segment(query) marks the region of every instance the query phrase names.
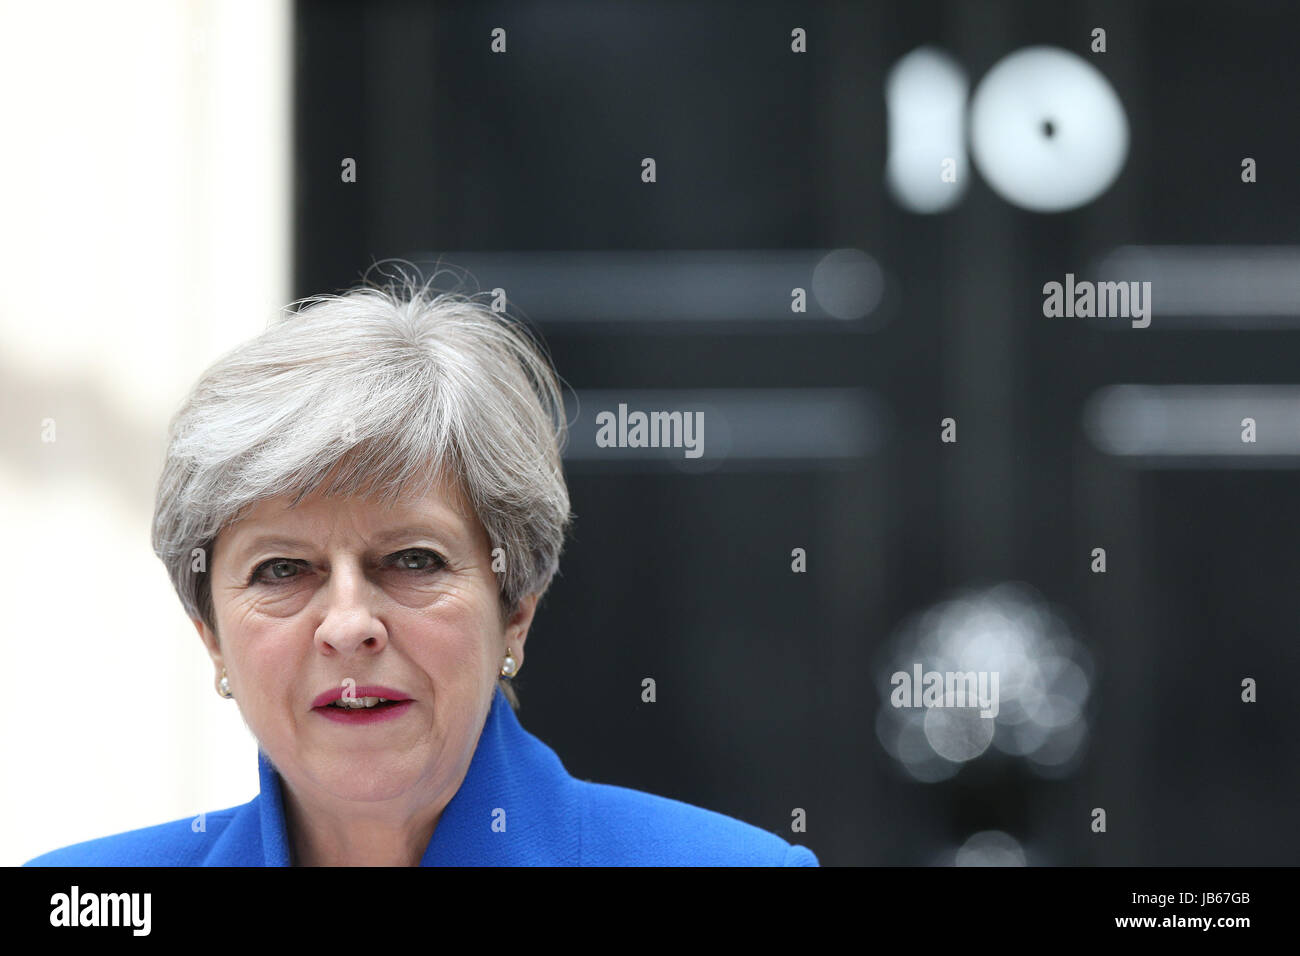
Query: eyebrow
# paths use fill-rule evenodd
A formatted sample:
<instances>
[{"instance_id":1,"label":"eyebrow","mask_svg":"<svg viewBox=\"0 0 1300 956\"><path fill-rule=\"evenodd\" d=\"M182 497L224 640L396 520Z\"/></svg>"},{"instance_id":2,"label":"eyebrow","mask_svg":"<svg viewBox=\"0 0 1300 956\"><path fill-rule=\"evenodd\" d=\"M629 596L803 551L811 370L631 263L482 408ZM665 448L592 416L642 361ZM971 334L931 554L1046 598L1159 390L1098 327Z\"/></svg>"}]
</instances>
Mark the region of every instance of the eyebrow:
<instances>
[{"instance_id":1,"label":"eyebrow","mask_svg":"<svg viewBox=\"0 0 1300 956\"><path fill-rule=\"evenodd\" d=\"M432 527L420 525L391 529L376 535L372 540L372 547L383 548L397 541L424 538L439 540L445 540L450 544L459 544L459 536L450 530L440 533ZM242 561L255 552L271 550L310 550L315 546L310 543L299 539L269 533L253 537L234 552L237 560Z\"/></svg>"}]
</instances>

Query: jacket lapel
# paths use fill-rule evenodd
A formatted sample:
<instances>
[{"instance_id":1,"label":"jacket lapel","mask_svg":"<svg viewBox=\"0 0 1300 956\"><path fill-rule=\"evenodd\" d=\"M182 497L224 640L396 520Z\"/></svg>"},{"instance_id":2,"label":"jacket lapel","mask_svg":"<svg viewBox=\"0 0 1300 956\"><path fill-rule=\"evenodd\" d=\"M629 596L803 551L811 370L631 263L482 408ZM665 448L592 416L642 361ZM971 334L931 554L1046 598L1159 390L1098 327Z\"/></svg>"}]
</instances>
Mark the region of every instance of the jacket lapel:
<instances>
[{"instance_id":1,"label":"jacket lapel","mask_svg":"<svg viewBox=\"0 0 1300 956\"><path fill-rule=\"evenodd\" d=\"M203 862L202 866L289 866L288 844L278 777L269 759L258 749L260 792L252 801L236 809L234 817L214 843Z\"/></svg>"},{"instance_id":2,"label":"jacket lapel","mask_svg":"<svg viewBox=\"0 0 1300 956\"><path fill-rule=\"evenodd\" d=\"M504 694L498 689L464 782L447 805L421 862L422 866L572 865L580 862L581 851L580 806L575 783L553 750L523 729Z\"/></svg>"}]
</instances>

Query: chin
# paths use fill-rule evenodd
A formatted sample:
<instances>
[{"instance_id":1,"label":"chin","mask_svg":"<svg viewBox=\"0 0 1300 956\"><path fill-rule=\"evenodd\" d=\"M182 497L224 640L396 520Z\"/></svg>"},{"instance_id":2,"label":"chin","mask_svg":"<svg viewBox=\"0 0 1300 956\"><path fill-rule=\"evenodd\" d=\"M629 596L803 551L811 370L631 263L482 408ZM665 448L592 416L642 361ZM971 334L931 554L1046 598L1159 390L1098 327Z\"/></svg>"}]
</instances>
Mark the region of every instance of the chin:
<instances>
[{"instance_id":1,"label":"chin","mask_svg":"<svg viewBox=\"0 0 1300 956\"><path fill-rule=\"evenodd\" d=\"M399 797L408 792L416 782L416 775L390 753L356 753L331 759L328 766L311 775L320 787L339 799L363 802L383 801Z\"/></svg>"}]
</instances>

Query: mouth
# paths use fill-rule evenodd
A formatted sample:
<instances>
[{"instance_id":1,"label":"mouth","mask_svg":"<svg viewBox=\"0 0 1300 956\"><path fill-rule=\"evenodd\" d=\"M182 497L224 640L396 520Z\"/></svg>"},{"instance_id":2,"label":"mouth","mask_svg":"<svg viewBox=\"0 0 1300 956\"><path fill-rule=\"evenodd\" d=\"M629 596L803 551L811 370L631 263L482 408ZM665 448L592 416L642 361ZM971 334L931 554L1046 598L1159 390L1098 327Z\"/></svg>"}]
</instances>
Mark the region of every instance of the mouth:
<instances>
[{"instance_id":1,"label":"mouth","mask_svg":"<svg viewBox=\"0 0 1300 956\"><path fill-rule=\"evenodd\" d=\"M312 711L335 722L351 724L368 724L395 719L410 709L413 700L403 693L388 687L372 686L362 686L344 688L333 688L319 695L313 702Z\"/></svg>"},{"instance_id":2,"label":"mouth","mask_svg":"<svg viewBox=\"0 0 1300 956\"><path fill-rule=\"evenodd\" d=\"M367 725L400 719L410 709L413 701L409 700L376 702L372 707L362 703L358 705L341 705L331 704L315 708L313 712L332 722L351 725Z\"/></svg>"},{"instance_id":3,"label":"mouth","mask_svg":"<svg viewBox=\"0 0 1300 956\"><path fill-rule=\"evenodd\" d=\"M378 708L383 708L409 702L386 699L382 697L368 696L369 697L341 698L324 706L344 710L368 710Z\"/></svg>"},{"instance_id":4,"label":"mouth","mask_svg":"<svg viewBox=\"0 0 1300 956\"><path fill-rule=\"evenodd\" d=\"M312 709L333 706L356 709L379 706L380 702L391 703L407 702L411 699L404 692L388 687L375 685L355 686L355 682L349 679L347 684L334 686L318 695L312 702Z\"/></svg>"}]
</instances>

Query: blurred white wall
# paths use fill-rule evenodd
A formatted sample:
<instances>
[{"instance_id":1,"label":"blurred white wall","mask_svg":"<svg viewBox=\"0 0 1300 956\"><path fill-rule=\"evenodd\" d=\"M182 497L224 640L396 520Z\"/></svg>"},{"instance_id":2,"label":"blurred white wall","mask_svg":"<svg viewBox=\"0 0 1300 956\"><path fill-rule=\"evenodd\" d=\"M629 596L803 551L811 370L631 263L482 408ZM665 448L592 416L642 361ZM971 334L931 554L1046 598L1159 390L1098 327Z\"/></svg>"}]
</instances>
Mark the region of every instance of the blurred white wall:
<instances>
[{"instance_id":1,"label":"blurred white wall","mask_svg":"<svg viewBox=\"0 0 1300 956\"><path fill-rule=\"evenodd\" d=\"M0 731L0 865L13 865L59 846L247 802L257 791L256 745L232 702L216 696L210 663L149 545L149 525L167 421L201 371L225 350L260 330L289 297L291 6L288 0L0 0L0 594L0 673L11 695Z\"/></svg>"}]
</instances>

